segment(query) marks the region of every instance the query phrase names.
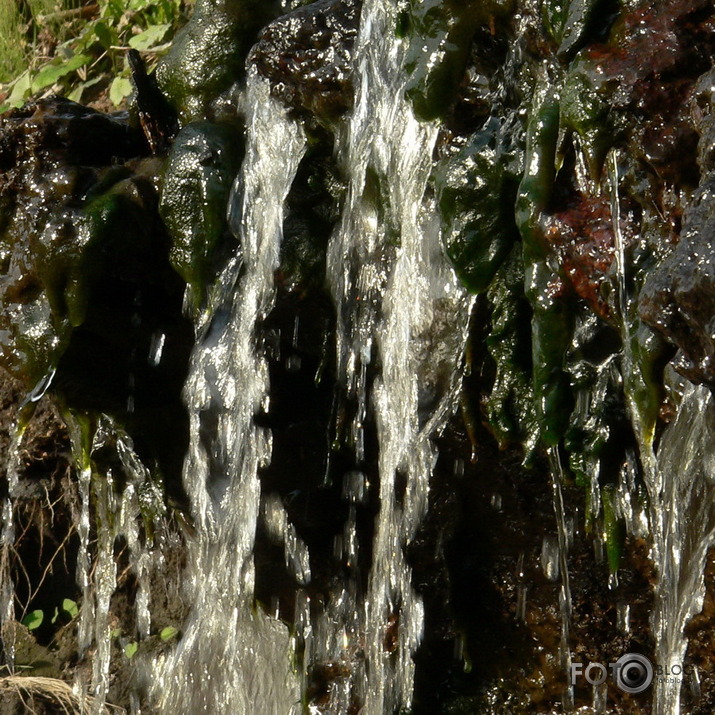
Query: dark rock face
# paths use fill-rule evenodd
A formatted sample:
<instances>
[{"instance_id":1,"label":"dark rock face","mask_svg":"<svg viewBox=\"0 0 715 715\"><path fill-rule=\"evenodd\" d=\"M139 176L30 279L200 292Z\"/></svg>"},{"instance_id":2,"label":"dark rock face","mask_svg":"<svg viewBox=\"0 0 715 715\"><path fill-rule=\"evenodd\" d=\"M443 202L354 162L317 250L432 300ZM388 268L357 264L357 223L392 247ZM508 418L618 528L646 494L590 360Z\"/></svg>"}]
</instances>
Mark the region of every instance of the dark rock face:
<instances>
[{"instance_id":1,"label":"dark rock face","mask_svg":"<svg viewBox=\"0 0 715 715\"><path fill-rule=\"evenodd\" d=\"M328 122L351 108L353 100L353 89L351 77L353 47L357 31L362 0L322 0L298 9L268 25L261 33L248 58L248 63L255 65L259 72L270 81L273 95L298 112L314 114L321 122Z\"/></svg>"},{"instance_id":2,"label":"dark rock face","mask_svg":"<svg viewBox=\"0 0 715 715\"><path fill-rule=\"evenodd\" d=\"M693 113L701 136L698 148L698 159L703 178L691 205L683 216L683 229L679 243L653 274L641 292L640 313L644 321L661 333L679 349L673 365L690 380L715 387L715 106L710 89L715 78L715 71L711 70L700 78L693 95Z\"/></svg>"},{"instance_id":3,"label":"dark rock face","mask_svg":"<svg viewBox=\"0 0 715 715\"><path fill-rule=\"evenodd\" d=\"M169 239L159 215L157 186L162 160L148 155L150 148L140 126L131 123L128 116L108 116L60 98L49 98L9 113L0 122L0 364L29 390L52 381L52 388L70 408L110 413L138 434L139 450L162 464L162 472L179 477L182 458L162 437L165 428L186 436L185 412L179 397L192 338L190 323L180 315L184 285L168 262ZM152 366L147 358L156 339L161 339L172 357Z\"/></svg>"},{"instance_id":4,"label":"dark rock face","mask_svg":"<svg viewBox=\"0 0 715 715\"><path fill-rule=\"evenodd\" d=\"M641 294L640 313L644 321L659 331L679 348L674 364L680 372L694 382L715 385L715 180L711 178L699 188L695 201L684 217L684 232L677 247L658 269Z\"/></svg>"},{"instance_id":5,"label":"dark rock face","mask_svg":"<svg viewBox=\"0 0 715 715\"><path fill-rule=\"evenodd\" d=\"M0 121L0 245L3 257L1 291L3 306L0 321L4 336L0 343L3 366L25 381L33 384L42 377L64 348L72 323L77 324L86 304L80 266L87 243L78 239L76 221L79 209L91 192L107 176L109 167L146 151L141 132L132 128L126 119L116 119L63 99L49 98L10 113ZM126 177L115 172L114 182Z\"/></svg>"},{"instance_id":6,"label":"dark rock face","mask_svg":"<svg viewBox=\"0 0 715 715\"><path fill-rule=\"evenodd\" d=\"M3 195L8 189L9 183L17 181L17 172L25 159L36 157L38 161L65 161L88 166L102 166L117 160L140 155L144 152L141 134L129 124L127 117L109 116L60 97L51 97L27 104L20 109L10 111L0 118L0 190Z\"/></svg>"}]
</instances>

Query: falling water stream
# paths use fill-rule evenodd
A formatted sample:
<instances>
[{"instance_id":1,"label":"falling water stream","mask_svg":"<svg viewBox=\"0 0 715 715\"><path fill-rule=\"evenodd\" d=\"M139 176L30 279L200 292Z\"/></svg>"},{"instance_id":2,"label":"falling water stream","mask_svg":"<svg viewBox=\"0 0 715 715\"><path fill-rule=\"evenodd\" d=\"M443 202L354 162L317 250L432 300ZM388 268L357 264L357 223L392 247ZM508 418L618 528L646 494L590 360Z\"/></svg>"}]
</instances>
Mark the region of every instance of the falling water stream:
<instances>
[{"instance_id":1,"label":"falling water stream","mask_svg":"<svg viewBox=\"0 0 715 715\"><path fill-rule=\"evenodd\" d=\"M684 628L691 617L701 611L705 592L703 577L707 552L715 540L715 466L712 449L715 426L715 408L708 388L687 383L676 418L663 435L658 452L658 468L664 476L664 493L655 510L662 521L663 540L656 593L657 599L653 622L657 646L657 662L669 672L679 672L673 666L683 666L687 644ZM656 711L668 714L680 713L681 683L671 676L656 680L655 703Z\"/></svg>"},{"instance_id":2,"label":"falling water stream","mask_svg":"<svg viewBox=\"0 0 715 715\"><path fill-rule=\"evenodd\" d=\"M179 647L157 669L156 692L161 712L255 712L257 707L268 713L300 712L301 693L291 662L291 638L286 627L253 606L254 580L253 548L260 505L259 468L270 462L271 434L254 424L254 416L268 411L268 367L258 348L256 327L271 308L274 293L273 278L278 262L282 230L283 204L305 148L305 138L297 123L287 118L285 110L269 96L269 85L252 75L246 92L248 144L244 167L234 186L230 209L233 230L241 242L241 257L227 267L220 279L219 310L195 351L185 392L191 418L191 443L184 473L199 536L189 547L188 592L193 608ZM201 432L209 415L217 424L208 445Z\"/></svg>"},{"instance_id":3,"label":"falling water stream","mask_svg":"<svg viewBox=\"0 0 715 715\"><path fill-rule=\"evenodd\" d=\"M455 401L470 304L442 253L434 206L423 202L437 126L416 121L402 96L404 44L395 38L396 8L376 0L364 4L356 52L357 103L337 153L349 182L346 205L328 250L328 272L338 315L337 342L339 379L358 406L350 439L358 468L364 459L363 422L374 411L379 447L379 503L367 594L348 583L334 592L313 623L307 597L298 595L296 625L305 647L305 667L323 662L346 662L348 675L333 684L327 712L346 712L356 699L375 715L410 705L414 675L413 654L423 634L423 608L412 588L404 551L426 509L429 476L436 456L429 438L439 430ZM226 319L219 312L196 352L186 394L192 415L192 443L184 474L197 518L200 541L191 547L191 602L197 604L177 651L161 666L156 688L164 713L187 707L193 712L298 712L301 685L291 671L291 639L285 627L252 605L253 585L252 547L261 498L257 471L270 460L270 435L253 424L253 415L269 410L266 365L256 344L256 326L270 309L281 234L282 206L305 146L301 131L267 95L268 88L252 77L247 94L249 150L234 192L234 229L242 242L242 261L221 276L222 298L231 308ZM301 584L310 579L308 556L276 499L267 499L262 512L269 531L284 542L287 563ZM352 509L337 556L355 562L359 548ZM358 503L369 486L360 471L345 474L344 498ZM200 433L206 412L217 415L219 425L208 453ZM394 649L384 647L391 623L397 634ZM400 472L407 482L405 493L397 495L395 484ZM369 182L376 174L382 195L377 198ZM378 374L368 392L366 373L374 368ZM386 215L378 216L377 201L387 204Z\"/></svg>"},{"instance_id":4,"label":"falling water stream","mask_svg":"<svg viewBox=\"0 0 715 715\"><path fill-rule=\"evenodd\" d=\"M272 460L270 358L264 328L275 304L287 199L311 140L303 124L272 96L270 83L253 66L236 101L245 117L246 154L230 195L227 220L239 247L211 287L208 307L195 319L195 342L183 395L190 422L190 442L182 473L193 522L187 540L182 595L191 610L179 637L157 657L139 654L135 663L146 672L139 684L155 712L284 715L310 713L384 715L410 710L415 683L415 654L424 636L425 608L415 588L407 552L429 508L430 482L438 457L435 441L458 406L473 301L444 253L440 212L430 184L441 124L417 119L405 96L409 39L398 33L403 3L364 0L353 55L354 107L335 124L334 158L346 187L326 252L327 287L335 316L335 390L331 431L351 466L331 470L332 453L326 454L326 483L337 480L346 516L332 553L340 569L318 598L311 589L315 569L311 554L280 495L262 490L261 477ZM709 390L667 374L678 402L674 419L656 439L655 420L636 398L642 376L635 348L640 321L628 274L627 238L623 234L618 151L608 153L605 186L588 178L586 155L575 139L577 192L609 203L613 233L612 306L622 348L597 367L598 376L579 408L585 415L617 382L633 434L613 487L615 511L631 535L648 538L657 579L652 626L658 666L683 665L687 647L685 624L703 608L705 555L715 540L715 405ZM80 418L68 417L77 473L77 581L82 597L76 642L85 668L77 668L74 689L94 714L105 712L111 681L113 626L110 603L119 583L117 548L122 545L135 582L134 633L118 637L133 647L152 635L152 575L160 569L167 538L162 493L122 427L103 414L91 430ZM559 583L561 705L567 712L575 708L575 691L567 676L572 660L572 599L569 560L575 520L570 520L564 496L568 480L563 445L547 449L556 533L544 537L540 556L545 581ZM256 540L261 528L280 546L293 589L294 615L290 625L256 600ZM18 429L10 454L0 536L0 622L15 619L10 561L22 433ZM653 713L671 715L680 713L681 682L666 678L655 679ZM588 464L590 519L597 523L604 510L599 458ZM307 704L310 675L322 667L332 672L322 702ZM115 450L122 473L96 474L92 456L104 449ZM518 559L517 620L528 620L523 550ZM155 334L145 360L155 367L161 362L166 334ZM618 603L618 630L628 636L631 604ZM593 711L606 712L608 687L593 687ZM358 514L369 503L375 506L372 529L360 529ZM538 13L529 2L520 22L524 36ZM637 503L636 478L646 484L647 505ZM126 412L134 410L134 373ZM12 669L13 650L6 642L5 663ZM141 712L138 694L132 694L132 712ZM337 414L349 415L348 424L338 424ZM615 571L608 586L619 588ZM301 326L296 316L294 346Z\"/></svg>"}]
</instances>

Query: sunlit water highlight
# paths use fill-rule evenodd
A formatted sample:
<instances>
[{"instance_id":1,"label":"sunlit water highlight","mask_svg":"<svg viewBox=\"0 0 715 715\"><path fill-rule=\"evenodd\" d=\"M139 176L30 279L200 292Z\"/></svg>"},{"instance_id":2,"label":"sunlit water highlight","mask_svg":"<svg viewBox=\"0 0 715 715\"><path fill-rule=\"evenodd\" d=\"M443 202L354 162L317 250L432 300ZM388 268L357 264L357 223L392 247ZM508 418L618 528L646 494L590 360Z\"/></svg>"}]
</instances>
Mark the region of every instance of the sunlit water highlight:
<instances>
[{"instance_id":1,"label":"sunlit water highlight","mask_svg":"<svg viewBox=\"0 0 715 715\"><path fill-rule=\"evenodd\" d=\"M268 464L271 454L271 434L254 423L254 417L268 409L268 366L256 343L256 326L272 307L274 272L278 266L283 218L283 204L305 148L305 137L297 124L286 117L284 109L270 98L268 85L251 75L246 93L248 144L242 172L234 186L231 209L232 229L241 242L241 259L230 264L220 279L219 312L193 355L185 393L191 420L191 442L183 476L199 534L188 546L187 597L193 608L178 648L158 665L154 692L161 712L260 713L287 714L300 711L301 694L291 658L293 650L287 627L254 606L254 577L253 548L260 505L259 468ZM217 426L207 445L202 421L211 415Z\"/></svg>"}]
</instances>

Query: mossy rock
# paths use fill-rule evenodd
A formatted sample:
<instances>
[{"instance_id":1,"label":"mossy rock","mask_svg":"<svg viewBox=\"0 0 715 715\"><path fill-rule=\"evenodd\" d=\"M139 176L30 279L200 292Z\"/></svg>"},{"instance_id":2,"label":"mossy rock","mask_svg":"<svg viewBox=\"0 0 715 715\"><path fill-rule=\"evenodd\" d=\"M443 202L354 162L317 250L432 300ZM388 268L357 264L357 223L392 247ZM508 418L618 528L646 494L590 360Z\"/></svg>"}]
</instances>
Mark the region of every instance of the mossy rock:
<instances>
[{"instance_id":1,"label":"mossy rock","mask_svg":"<svg viewBox=\"0 0 715 715\"><path fill-rule=\"evenodd\" d=\"M493 26L499 19L511 17L517 4L514 0L427 0L412 0L409 7L400 14L395 32L399 35L407 35L411 40L405 64L406 72L411 75L406 86L406 96L412 102L415 113L421 119L432 120L443 116L453 101L469 60L472 40L478 27L482 25Z\"/></svg>"},{"instance_id":2,"label":"mossy rock","mask_svg":"<svg viewBox=\"0 0 715 715\"><path fill-rule=\"evenodd\" d=\"M243 145L241 128L235 125L200 121L191 123L184 127L174 141L164 173L159 210L172 242L169 257L172 265L190 287L192 304L197 309L204 298L207 283L212 274L212 259L217 246L227 229L227 207L231 189L242 159Z\"/></svg>"},{"instance_id":3,"label":"mossy rock","mask_svg":"<svg viewBox=\"0 0 715 715\"><path fill-rule=\"evenodd\" d=\"M442 221L443 239L446 251L460 279L471 292L480 293L487 289L494 275L518 237L513 208L516 195L517 177L511 173L509 147L505 144L500 121L492 117L481 131L474 135L465 147L454 156L445 160L436 172L435 185Z\"/></svg>"},{"instance_id":4,"label":"mossy rock","mask_svg":"<svg viewBox=\"0 0 715 715\"><path fill-rule=\"evenodd\" d=\"M260 29L280 14L280 3L270 0L197 0L194 12L190 20L177 35L168 53L157 66L156 75L159 86L179 115L182 124L207 118L211 115L209 104L245 74L245 61Z\"/></svg>"},{"instance_id":5,"label":"mossy rock","mask_svg":"<svg viewBox=\"0 0 715 715\"><path fill-rule=\"evenodd\" d=\"M538 431L531 378L532 374L531 356L530 309L523 292L524 274L520 246L516 245L498 271L487 292L487 297L491 307L491 329L486 341L489 352L495 364L495 380L485 401L485 411L490 426L501 447L505 447L510 443L524 444L528 452L533 451Z\"/></svg>"}]
</instances>

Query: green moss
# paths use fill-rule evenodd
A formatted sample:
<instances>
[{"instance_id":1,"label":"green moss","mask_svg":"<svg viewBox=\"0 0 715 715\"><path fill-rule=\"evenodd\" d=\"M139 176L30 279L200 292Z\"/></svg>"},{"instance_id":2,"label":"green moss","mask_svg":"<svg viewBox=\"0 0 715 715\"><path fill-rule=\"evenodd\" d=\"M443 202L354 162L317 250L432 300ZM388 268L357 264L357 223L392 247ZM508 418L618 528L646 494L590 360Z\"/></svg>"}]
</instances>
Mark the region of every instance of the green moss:
<instances>
[{"instance_id":1,"label":"green moss","mask_svg":"<svg viewBox=\"0 0 715 715\"><path fill-rule=\"evenodd\" d=\"M207 283L212 276L214 251L227 229L227 206L232 185L239 168L243 152L242 135L240 128L232 124L220 124L202 121L189 124L183 128L174 141L165 170L159 206L159 211L172 241L169 257L172 265L190 287L192 304L196 310L205 298Z\"/></svg>"},{"instance_id":2,"label":"green moss","mask_svg":"<svg viewBox=\"0 0 715 715\"><path fill-rule=\"evenodd\" d=\"M538 429L532 384L530 309L523 292L524 273L520 246L516 245L496 275L486 293L491 307L491 329L486 341L489 352L495 363L496 370L494 383L485 402L486 417L501 447L505 447L510 442L526 444L528 454L534 449Z\"/></svg>"},{"instance_id":3,"label":"green moss","mask_svg":"<svg viewBox=\"0 0 715 715\"><path fill-rule=\"evenodd\" d=\"M536 88L528 127L524 174L519 187L516 204L516 219L522 238L525 269L525 293L532 306L532 349L534 393L543 443L549 446L557 445L565 433L573 403L568 376L564 369L565 355L571 340L573 328L573 305L563 293L558 259L549 246L544 227L544 216L551 200L555 176L556 149L559 126L559 100L544 69Z\"/></svg>"},{"instance_id":4,"label":"green moss","mask_svg":"<svg viewBox=\"0 0 715 715\"><path fill-rule=\"evenodd\" d=\"M620 566L624 546L625 534L625 526L622 519L618 518L615 507L616 493L616 488L612 485L607 485L601 491L601 496L603 507L603 513L604 531L609 570L612 574L616 574Z\"/></svg>"},{"instance_id":5,"label":"green moss","mask_svg":"<svg viewBox=\"0 0 715 715\"><path fill-rule=\"evenodd\" d=\"M559 131L560 111L559 95L549 80L545 68L541 68L540 76L535 90L527 128L527 143L524 162L524 173L519 186L516 203L516 222L522 237L527 263L545 258L548 253L541 219L548 206L551 199L556 172L556 149Z\"/></svg>"},{"instance_id":6,"label":"green moss","mask_svg":"<svg viewBox=\"0 0 715 715\"><path fill-rule=\"evenodd\" d=\"M259 29L279 14L279 3L269 0L197 0L193 16L177 35L168 53L157 66L156 75L159 85L184 124L194 121L209 118L211 102L245 74L245 60Z\"/></svg>"},{"instance_id":7,"label":"green moss","mask_svg":"<svg viewBox=\"0 0 715 715\"><path fill-rule=\"evenodd\" d=\"M29 387L38 383L55 365L68 339L69 331L66 325L57 327L47 298L43 293L28 300L9 302L6 294L3 313L0 317L0 349L2 353L1 365L10 373Z\"/></svg>"},{"instance_id":8,"label":"green moss","mask_svg":"<svg viewBox=\"0 0 715 715\"><path fill-rule=\"evenodd\" d=\"M588 56L579 56L572 63L564 82L561 104L561 119L563 126L576 132L579 137L583 151L586 157L591 178L595 181L599 180L606 155L615 142L617 134L610 112L610 87L596 70L594 62Z\"/></svg>"},{"instance_id":9,"label":"green moss","mask_svg":"<svg viewBox=\"0 0 715 715\"><path fill-rule=\"evenodd\" d=\"M509 17L513 11L516 3L511 0L411 0L408 17L400 16L398 32L408 32L411 41L405 65L406 71L411 75L406 88L406 96L412 103L416 115L423 120L431 120L442 116L453 100L466 68L470 55L472 38L479 26L492 24L496 18Z\"/></svg>"},{"instance_id":10,"label":"green moss","mask_svg":"<svg viewBox=\"0 0 715 715\"><path fill-rule=\"evenodd\" d=\"M541 16L544 27L547 33L557 44L560 43L569 6L569 0L545 0L541 6Z\"/></svg>"},{"instance_id":11,"label":"green moss","mask_svg":"<svg viewBox=\"0 0 715 715\"><path fill-rule=\"evenodd\" d=\"M508 157L500 141L500 123L493 118L484 129L473 136L468 143L458 154L443 161L435 176L435 185L442 222L442 233L446 252L463 284L473 293L480 293L487 289L491 280L518 237L513 208L516 191L516 178L508 173Z\"/></svg>"},{"instance_id":12,"label":"green moss","mask_svg":"<svg viewBox=\"0 0 715 715\"><path fill-rule=\"evenodd\" d=\"M663 377L664 356L668 351L668 346L664 339L636 317L632 319L628 332L633 363L624 376L626 394L632 399L635 407L642 436L648 444L653 445L660 407L664 398Z\"/></svg>"},{"instance_id":13,"label":"green moss","mask_svg":"<svg viewBox=\"0 0 715 715\"><path fill-rule=\"evenodd\" d=\"M591 313L581 312L572 345L568 352L566 368L570 377L575 406L570 416L569 427L564 439L564 444L569 456L569 464L578 484L587 489L599 478L605 453L612 445L622 445L624 441L624 429L620 422L625 420L624 406L622 399L620 374L612 357L622 349L618 332Z\"/></svg>"}]
</instances>

